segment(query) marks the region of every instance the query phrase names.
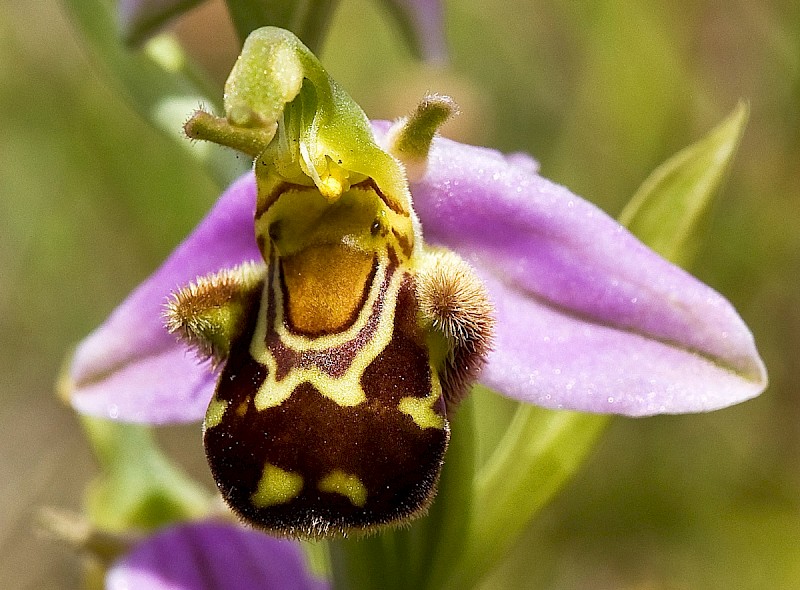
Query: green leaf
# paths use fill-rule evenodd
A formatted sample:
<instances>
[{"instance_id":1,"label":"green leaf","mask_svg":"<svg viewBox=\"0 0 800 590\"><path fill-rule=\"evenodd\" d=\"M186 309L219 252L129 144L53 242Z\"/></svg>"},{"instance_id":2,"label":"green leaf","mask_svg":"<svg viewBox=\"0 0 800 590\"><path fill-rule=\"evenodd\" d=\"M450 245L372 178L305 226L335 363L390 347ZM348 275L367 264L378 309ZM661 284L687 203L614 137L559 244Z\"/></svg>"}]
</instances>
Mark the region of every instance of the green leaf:
<instances>
[{"instance_id":1,"label":"green leaf","mask_svg":"<svg viewBox=\"0 0 800 590\"><path fill-rule=\"evenodd\" d=\"M457 562L451 564L451 574L438 588L454 589L473 587L500 561L534 516L572 477L581 466L610 420L609 416L549 410L529 405L520 405L504 436L475 478L472 523L467 536L464 550Z\"/></svg>"},{"instance_id":2,"label":"green leaf","mask_svg":"<svg viewBox=\"0 0 800 590\"><path fill-rule=\"evenodd\" d=\"M328 31L338 0L308 0L301 2L294 0L226 0L230 15L242 44L253 31L264 26L273 26L292 31L313 53L319 53Z\"/></svg>"},{"instance_id":3,"label":"green leaf","mask_svg":"<svg viewBox=\"0 0 800 590\"><path fill-rule=\"evenodd\" d=\"M726 119L703 139L677 153L657 168L645 181L620 215L620 222L661 255L676 262L685 262L692 250L699 233L698 229L716 191L725 177L740 141L748 116L748 106L741 102Z\"/></svg>"},{"instance_id":4,"label":"green leaf","mask_svg":"<svg viewBox=\"0 0 800 590\"><path fill-rule=\"evenodd\" d=\"M99 528L114 531L125 531L131 529L152 529L166 524L204 516L208 512L212 497L176 467L161 453L149 428L141 425L126 424L82 416L82 424L100 464L101 473L87 491L87 512L92 523Z\"/></svg>"},{"instance_id":5,"label":"green leaf","mask_svg":"<svg viewBox=\"0 0 800 590\"><path fill-rule=\"evenodd\" d=\"M131 50L122 43L116 24L116 3L110 0L65 0L68 11L91 51L117 90L124 94L133 108L155 127L177 142L181 149L185 150L202 163L221 190L249 167L249 163L232 153L187 140L183 133L182 124L199 105L206 104L220 109L218 101L208 98L220 96L221 92L212 88L192 65L176 41L168 35L159 36L146 43L142 51Z\"/></svg>"}]
</instances>

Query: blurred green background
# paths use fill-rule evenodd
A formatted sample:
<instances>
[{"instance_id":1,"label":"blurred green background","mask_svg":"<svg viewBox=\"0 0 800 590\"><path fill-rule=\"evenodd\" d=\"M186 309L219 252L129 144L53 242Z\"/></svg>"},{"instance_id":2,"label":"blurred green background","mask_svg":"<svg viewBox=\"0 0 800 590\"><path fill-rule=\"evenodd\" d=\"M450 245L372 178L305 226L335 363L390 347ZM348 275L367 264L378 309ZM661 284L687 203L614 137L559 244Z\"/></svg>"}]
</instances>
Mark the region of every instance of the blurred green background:
<instances>
[{"instance_id":1,"label":"blurred green background","mask_svg":"<svg viewBox=\"0 0 800 590\"><path fill-rule=\"evenodd\" d=\"M585 467L539 518L485 588L619 589L799 589L800 585L800 289L800 3L793 0L715 2L700 0L590 2L452 0L446 3L451 62L439 68L414 62L384 13L368 0L343 0L321 59L372 117L396 117L408 111L425 91L450 93L463 111L444 133L459 140L535 154L545 174L616 215L653 168L676 151L703 136L743 99L750 102L752 116L732 171L713 210L691 270L732 300L753 330L771 376L770 390L753 402L707 415L615 420ZM213 181L169 139L151 128L126 104L86 48L58 2L13 0L0 4L0 382L0 469L0 581L7 588L74 588L80 584L79 560L65 547L36 532L36 510L45 505L81 510L81 492L96 470L73 413L54 397L53 385L66 352L104 318L127 293L152 270L207 210L217 194ZM221 5L211 1L181 20L176 27L194 54L222 80L237 52ZM199 480L208 481L197 426L165 429L161 440Z\"/></svg>"}]
</instances>

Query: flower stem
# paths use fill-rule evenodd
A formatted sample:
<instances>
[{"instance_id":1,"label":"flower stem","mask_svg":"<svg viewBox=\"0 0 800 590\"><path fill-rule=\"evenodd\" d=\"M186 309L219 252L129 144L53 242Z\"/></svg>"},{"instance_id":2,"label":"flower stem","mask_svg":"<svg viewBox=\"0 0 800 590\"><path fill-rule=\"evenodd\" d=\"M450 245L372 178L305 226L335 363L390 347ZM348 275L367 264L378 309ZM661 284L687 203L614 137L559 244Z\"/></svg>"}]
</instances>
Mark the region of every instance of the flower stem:
<instances>
[{"instance_id":1,"label":"flower stem","mask_svg":"<svg viewBox=\"0 0 800 590\"><path fill-rule=\"evenodd\" d=\"M312 52L319 53L329 28L329 24L339 0L226 0L230 15L242 43L252 31L264 26L276 26L294 32Z\"/></svg>"}]
</instances>

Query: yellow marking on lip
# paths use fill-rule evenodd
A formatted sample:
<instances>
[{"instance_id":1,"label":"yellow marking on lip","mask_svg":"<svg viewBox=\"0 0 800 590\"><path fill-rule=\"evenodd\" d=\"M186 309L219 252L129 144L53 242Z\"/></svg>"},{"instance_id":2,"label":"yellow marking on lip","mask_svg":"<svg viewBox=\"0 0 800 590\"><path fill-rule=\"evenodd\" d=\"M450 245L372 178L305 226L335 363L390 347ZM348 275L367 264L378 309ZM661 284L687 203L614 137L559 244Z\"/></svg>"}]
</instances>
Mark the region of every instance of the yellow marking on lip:
<instances>
[{"instance_id":1,"label":"yellow marking on lip","mask_svg":"<svg viewBox=\"0 0 800 590\"><path fill-rule=\"evenodd\" d=\"M204 425L207 429L212 428L220 424L224 416L224 414L228 406L228 402L226 401L213 398L209 404L204 421Z\"/></svg>"},{"instance_id":2,"label":"yellow marking on lip","mask_svg":"<svg viewBox=\"0 0 800 590\"><path fill-rule=\"evenodd\" d=\"M443 416L434 411L433 406L439 399L441 395L441 386L434 370L431 376L431 383L432 389L430 394L423 398L415 397L407 397L401 398L398 404L399 411L410 416L417 426L423 429L429 428L444 429L445 425L445 421Z\"/></svg>"},{"instance_id":3,"label":"yellow marking on lip","mask_svg":"<svg viewBox=\"0 0 800 590\"><path fill-rule=\"evenodd\" d=\"M354 506L362 507L366 504L367 496L367 490L358 476L344 473L342 470L336 469L319 481L318 488L321 492L336 493L347 497Z\"/></svg>"},{"instance_id":4,"label":"yellow marking on lip","mask_svg":"<svg viewBox=\"0 0 800 590\"><path fill-rule=\"evenodd\" d=\"M274 368L270 366L270 376L264 382L258 391L255 398L255 404L258 411L279 406L290 397L293 391L300 385L307 382L313 384L320 393L342 407L352 407L366 401L366 396L360 384L360 372L347 371L342 377L333 378L314 368L295 368L281 381L274 380Z\"/></svg>"},{"instance_id":5,"label":"yellow marking on lip","mask_svg":"<svg viewBox=\"0 0 800 590\"><path fill-rule=\"evenodd\" d=\"M303 487L303 477L299 474L286 471L274 465L267 463L264 468L262 476L258 484L257 490L251 496L252 503L257 507L263 508L286 503L298 496Z\"/></svg>"},{"instance_id":6,"label":"yellow marking on lip","mask_svg":"<svg viewBox=\"0 0 800 590\"><path fill-rule=\"evenodd\" d=\"M380 294L380 289L386 277L388 262L388 256L382 254L379 258L378 268L372 282L372 286L355 322L347 329L343 331L321 336L307 336L290 332L284 324L285 303L280 285L279 265L275 265L272 269L276 312L274 330L287 347L297 350L308 350L321 351L344 344L355 338L371 316L373 307ZM256 330L256 335L266 335L266 314L261 314ZM256 344L255 339L251 350L254 359L260 358L255 354L264 352L263 338ZM267 309L268 293L265 288L263 299L261 303L262 309ZM397 268L394 275L401 274ZM388 292L387 297L392 295ZM393 289L391 284L389 290Z\"/></svg>"}]
</instances>

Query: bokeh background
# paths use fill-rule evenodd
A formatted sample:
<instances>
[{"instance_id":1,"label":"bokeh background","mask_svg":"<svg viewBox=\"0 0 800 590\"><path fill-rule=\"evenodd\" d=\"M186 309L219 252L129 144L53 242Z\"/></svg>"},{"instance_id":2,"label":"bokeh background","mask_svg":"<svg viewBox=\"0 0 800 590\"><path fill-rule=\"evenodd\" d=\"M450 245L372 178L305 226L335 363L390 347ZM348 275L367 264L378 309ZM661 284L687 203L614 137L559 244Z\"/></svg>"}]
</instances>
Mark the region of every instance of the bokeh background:
<instances>
[{"instance_id":1,"label":"bokeh background","mask_svg":"<svg viewBox=\"0 0 800 590\"><path fill-rule=\"evenodd\" d=\"M708 219L690 270L730 298L753 330L770 373L771 386L759 399L709 415L614 420L582 471L538 518L485 588L608 589L800 589L800 223L800 4L794 0L677 0L663 1L453 0L446 2L450 62L440 67L415 62L382 9L367 0L342 0L321 59L373 118L405 114L426 90L450 93L463 111L444 133L458 140L535 154L544 173L615 215L656 165L710 130L742 99L750 102L751 119L730 175ZM80 586L80 562L69 549L38 532L35 515L42 505L81 510L81 493L97 469L74 415L54 396L54 384L65 354L162 260L204 213L217 195L212 181L174 142L148 126L126 103L86 49L59 2L49 0L12 0L0 3L0 496L0 585L9 588L72 588ZM194 55L221 81L236 55L231 29L220 3L213 0L175 24ZM207 482L198 427L186 426L160 432L165 447L199 478Z\"/></svg>"}]
</instances>

